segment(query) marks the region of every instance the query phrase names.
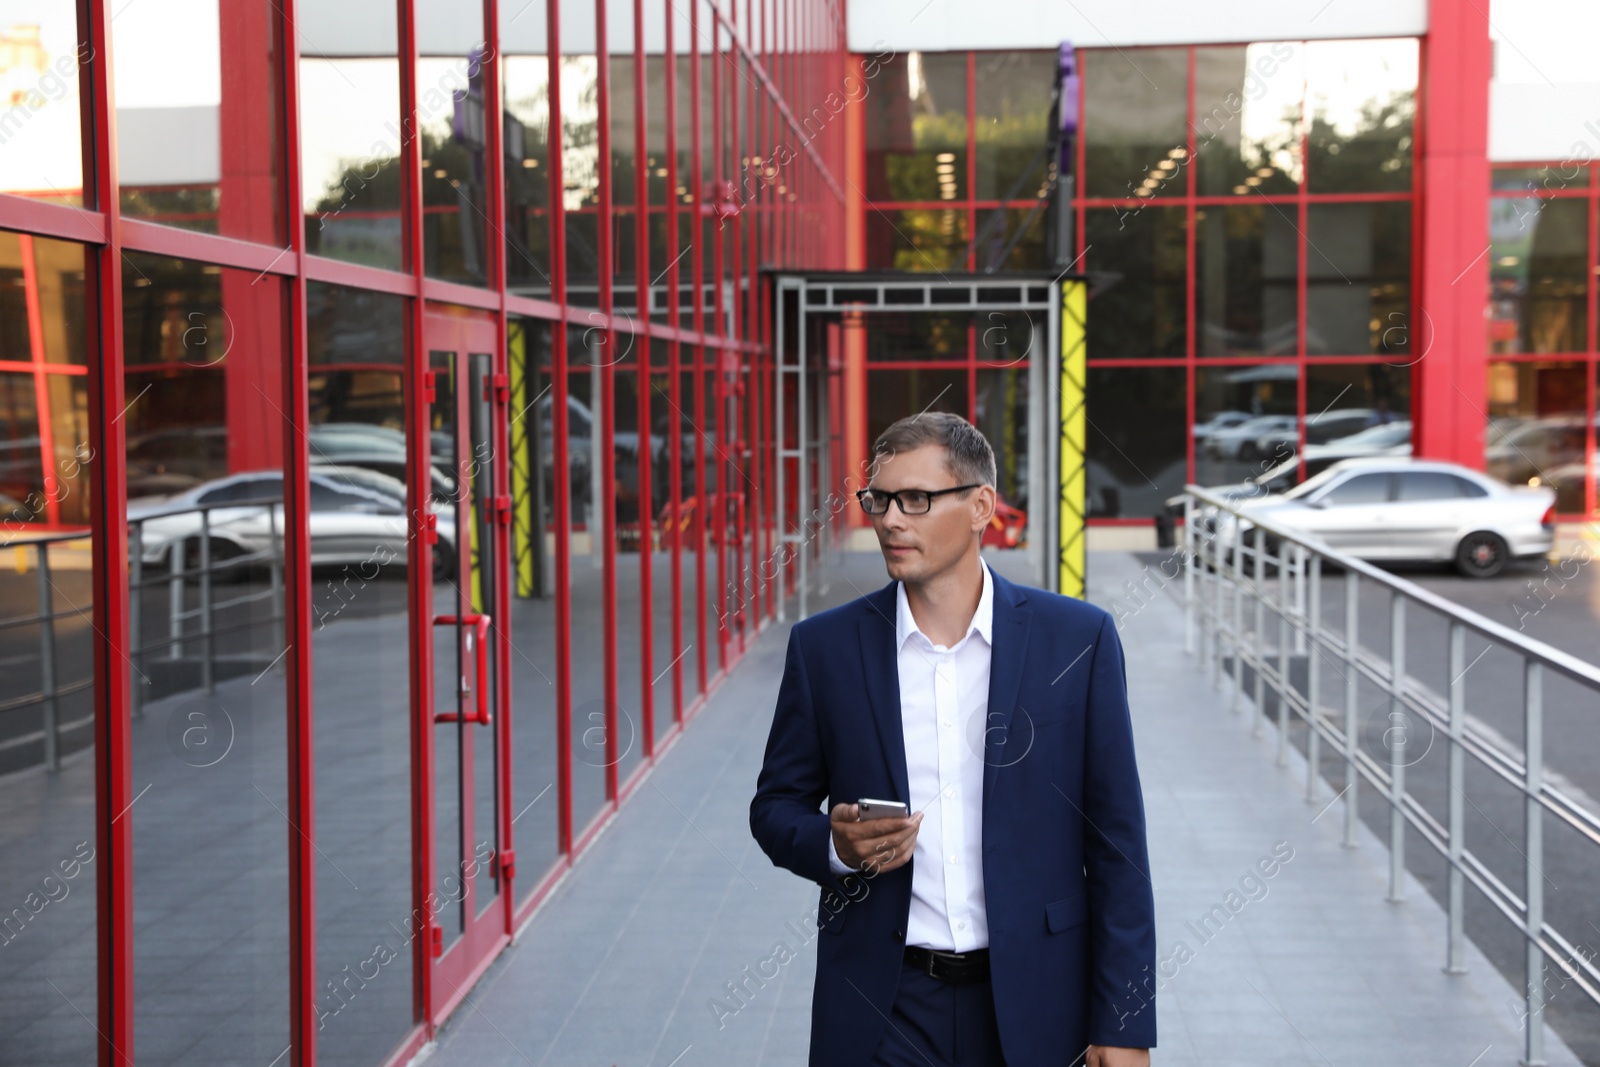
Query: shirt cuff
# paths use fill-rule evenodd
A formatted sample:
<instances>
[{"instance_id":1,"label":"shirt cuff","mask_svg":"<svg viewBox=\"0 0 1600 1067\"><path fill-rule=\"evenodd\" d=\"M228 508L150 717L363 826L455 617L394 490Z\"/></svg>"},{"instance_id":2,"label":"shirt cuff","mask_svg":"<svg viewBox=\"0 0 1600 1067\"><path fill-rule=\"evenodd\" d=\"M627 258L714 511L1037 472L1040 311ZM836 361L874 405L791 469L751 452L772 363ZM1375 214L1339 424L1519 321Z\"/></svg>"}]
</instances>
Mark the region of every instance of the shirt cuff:
<instances>
[{"instance_id":1,"label":"shirt cuff","mask_svg":"<svg viewBox=\"0 0 1600 1067\"><path fill-rule=\"evenodd\" d=\"M831 871L836 875L843 875L855 873L854 869L845 864L840 858L837 852L830 828L828 836L829 848L829 862Z\"/></svg>"}]
</instances>

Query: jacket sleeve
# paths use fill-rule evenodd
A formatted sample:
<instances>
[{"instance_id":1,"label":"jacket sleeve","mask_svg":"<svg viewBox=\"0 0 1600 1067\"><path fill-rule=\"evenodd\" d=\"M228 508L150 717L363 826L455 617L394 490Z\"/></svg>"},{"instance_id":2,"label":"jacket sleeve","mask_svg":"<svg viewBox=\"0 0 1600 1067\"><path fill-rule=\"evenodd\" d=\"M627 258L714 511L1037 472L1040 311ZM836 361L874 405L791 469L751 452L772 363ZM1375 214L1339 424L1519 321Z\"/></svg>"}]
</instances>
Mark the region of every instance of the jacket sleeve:
<instances>
[{"instance_id":1,"label":"jacket sleeve","mask_svg":"<svg viewBox=\"0 0 1600 1067\"><path fill-rule=\"evenodd\" d=\"M832 873L830 817L820 808L829 794L829 775L801 644L801 629L798 625L790 630L785 664L762 767L750 809L750 825L753 836L773 863L829 889L842 889Z\"/></svg>"},{"instance_id":2,"label":"jacket sleeve","mask_svg":"<svg viewBox=\"0 0 1600 1067\"><path fill-rule=\"evenodd\" d=\"M1122 644L1111 614L1101 620L1089 671L1083 794L1085 868L1089 897L1089 936L1091 959L1088 1039L1092 1044L1136 1048L1156 1046L1156 956L1153 887L1150 875L1143 804L1135 757Z\"/></svg>"}]
</instances>

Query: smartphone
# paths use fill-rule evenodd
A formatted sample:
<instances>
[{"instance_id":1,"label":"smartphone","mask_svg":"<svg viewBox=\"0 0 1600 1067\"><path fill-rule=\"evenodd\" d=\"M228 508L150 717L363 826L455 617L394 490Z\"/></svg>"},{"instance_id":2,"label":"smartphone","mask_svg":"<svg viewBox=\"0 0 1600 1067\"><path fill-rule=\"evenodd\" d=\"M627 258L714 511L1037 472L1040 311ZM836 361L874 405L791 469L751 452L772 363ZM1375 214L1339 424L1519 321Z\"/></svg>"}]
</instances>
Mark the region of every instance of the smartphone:
<instances>
[{"instance_id":1,"label":"smartphone","mask_svg":"<svg viewBox=\"0 0 1600 1067\"><path fill-rule=\"evenodd\" d=\"M886 818L905 818L908 813L908 807L904 802L870 799L864 798L858 801L859 809L859 817L861 821Z\"/></svg>"}]
</instances>

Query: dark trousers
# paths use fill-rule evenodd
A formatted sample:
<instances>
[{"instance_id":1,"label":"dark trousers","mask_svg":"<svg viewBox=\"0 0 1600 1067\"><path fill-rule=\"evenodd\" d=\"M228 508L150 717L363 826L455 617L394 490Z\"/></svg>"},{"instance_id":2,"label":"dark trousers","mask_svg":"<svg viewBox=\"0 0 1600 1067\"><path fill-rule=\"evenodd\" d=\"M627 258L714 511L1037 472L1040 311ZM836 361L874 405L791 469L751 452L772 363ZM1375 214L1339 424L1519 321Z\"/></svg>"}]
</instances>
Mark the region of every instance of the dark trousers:
<instances>
[{"instance_id":1,"label":"dark trousers","mask_svg":"<svg viewBox=\"0 0 1600 1067\"><path fill-rule=\"evenodd\" d=\"M877 1067L1004 1067L990 980L956 985L933 978L911 964L903 964L898 990L883 1038L870 1064Z\"/></svg>"}]
</instances>

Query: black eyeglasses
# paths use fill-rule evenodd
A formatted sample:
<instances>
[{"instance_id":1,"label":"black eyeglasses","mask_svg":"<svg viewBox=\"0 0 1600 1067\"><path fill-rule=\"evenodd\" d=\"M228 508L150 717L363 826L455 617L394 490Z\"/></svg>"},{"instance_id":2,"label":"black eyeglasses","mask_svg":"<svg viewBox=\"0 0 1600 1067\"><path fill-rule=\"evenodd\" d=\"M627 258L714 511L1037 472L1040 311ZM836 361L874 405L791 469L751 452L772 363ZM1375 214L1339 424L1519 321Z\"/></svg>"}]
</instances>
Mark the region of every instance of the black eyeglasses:
<instances>
[{"instance_id":1,"label":"black eyeglasses","mask_svg":"<svg viewBox=\"0 0 1600 1067\"><path fill-rule=\"evenodd\" d=\"M875 489L861 489L856 494L863 509L869 515L886 514L892 501L897 503L905 515L920 515L930 511L933 498L946 494L964 491L980 487L981 482L938 490L906 489L893 492Z\"/></svg>"}]
</instances>

